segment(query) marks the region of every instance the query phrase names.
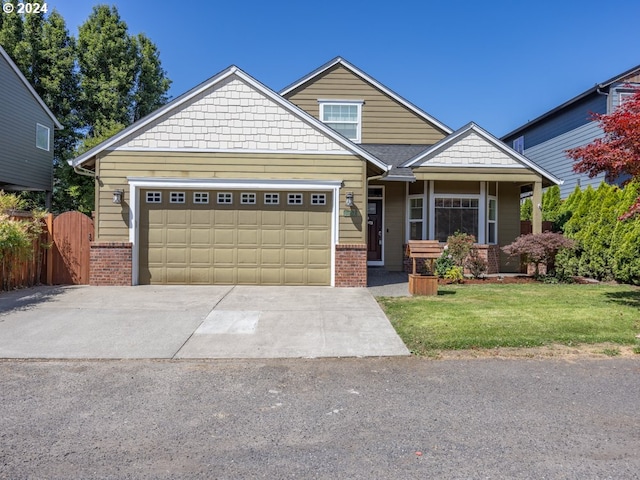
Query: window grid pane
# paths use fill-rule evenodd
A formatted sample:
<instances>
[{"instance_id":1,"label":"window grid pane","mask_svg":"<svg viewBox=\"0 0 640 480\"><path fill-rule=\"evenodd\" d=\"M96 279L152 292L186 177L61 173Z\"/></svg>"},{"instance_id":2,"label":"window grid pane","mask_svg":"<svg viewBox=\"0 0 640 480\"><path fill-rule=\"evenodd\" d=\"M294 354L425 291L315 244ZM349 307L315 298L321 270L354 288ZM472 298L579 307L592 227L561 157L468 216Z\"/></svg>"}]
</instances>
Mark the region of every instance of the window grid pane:
<instances>
[{"instance_id":1,"label":"window grid pane","mask_svg":"<svg viewBox=\"0 0 640 480\"><path fill-rule=\"evenodd\" d=\"M242 193L241 196L241 204L256 204L256 200L257 196L256 193Z\"/></svg>"},{"instance_id":2,"label":"window grid pane","mask_svg":"<svg viewBox=\"0 0 640 480\"><path fill-rule=\"evenodd\" d=\"M209 193L207 192L194 192L193 195L193 203L196 204L208 204L209 202Z\"/></svg>"},{"instance_id":3,"label":"window grid pane","mask_svg":"<svg viewBox=\"0 0 640 480\"><path fill-rule=\"evenodd\" d=\"M461 198L435 198L435 239L445 242L449 236L457 232L466 233L474 236L478 239L478 224L479 212L478 207L479 203L479 199Z\"/></svg>"},{"instance_id":4,"label":"window grid pane","mask_svg":"<svg viewBox=\"0 0 640 480\"><path fill-rule=\"evenodd\" d=\"M161 192L147 192L146 195L146 202L149 203L161 203L162 199L162 195Z\"/></svg>"},{"instance_id":5,"label":"window grid pane","mask_svg":"<svg viewBox=\"0 0 640 480\"><path fill-rule=\"evenodd\" d=\"M217 203L220 204L232 204L233 202L233 196L231 192L219 192L217 195Z\"/></svg>"},{"instance_id":6,"label":"window grid pane","mask_svg":"<svg viewBox=\"0 0 640 480\"><path fill-rule=\"evenodd\" d=\"M311 204L314 205L326 205L326 194L312 194L311 197Z\"/></svg>"},{"instance_id":7,"label":"window grid pane","mask_svg":"<svg viewBox=\"0 0 640 480\"><path fill-rule=\"evenodd\" d=\"M264 196L264 204L269 205L275 205L279 204L279 194L277 193L265 193Z\"/></svg>"},{"instance_id":8,"label":"window grid pane","mask_svg":"<svg viewBox=\"0 0 640 480\"><path fill-rule=\"evenodd\" d=\"M300 193L292 193L288 194L288 204L291 205L302 205L303 203L303 195Z\"/></svg>"},{"instance_id":9,"label":"window grid pane","mask_svg":"<svg viewBox=\"0 0 640 480\"><path fill-rule=\"evenodd\" d=\"M185 192L170 192L170 203L185 203Z\"/></svg>"}]
</instances>

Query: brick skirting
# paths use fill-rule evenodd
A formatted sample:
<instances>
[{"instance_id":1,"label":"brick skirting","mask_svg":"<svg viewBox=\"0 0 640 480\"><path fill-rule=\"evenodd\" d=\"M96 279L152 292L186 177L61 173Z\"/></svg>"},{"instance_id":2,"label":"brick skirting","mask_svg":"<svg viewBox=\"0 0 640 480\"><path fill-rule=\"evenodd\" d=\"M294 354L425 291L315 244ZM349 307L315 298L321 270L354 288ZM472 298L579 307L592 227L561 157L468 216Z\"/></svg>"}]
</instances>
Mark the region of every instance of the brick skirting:
<instances>
[{"instance_id":1,"label":"brick skirting","mask_svg":"<svg viewBox=\"0 0 640 480\"><path fill-rule=\"evenodd\" d=\"M340 244L335 246L335 287L367 287L367 244Z\"/></svg>"},{"instance_id":2,"label":"brick skirting","mask_svg":"<svg viewBox=\"0 0 640 480\"><path fill-rule=\"evenodd\" d=\"M500 247L497 245L477 244L473 247L478 250L479 256L487 261L488 268L486 274L496 274L500 272ZM406 244L403 247L404 254L403 258L404 270L406 272L411 273L412 269L412 261L406 254ZM425 271L425 259L416 259L417 273L421 273ZM467 269L465 269L465 273L469 273Z\"/></svg>"},{"instance_id":3,"label":"brick skirting","mask_svg":"<svg viewBox=\"0 0 640 480\"><path fill-rule=\"evenodd\" d=\"M128 242L91 242L90 249L90 275L89 284L95 286L132 286L132 244Z\"/></svg>"}]
</instances>

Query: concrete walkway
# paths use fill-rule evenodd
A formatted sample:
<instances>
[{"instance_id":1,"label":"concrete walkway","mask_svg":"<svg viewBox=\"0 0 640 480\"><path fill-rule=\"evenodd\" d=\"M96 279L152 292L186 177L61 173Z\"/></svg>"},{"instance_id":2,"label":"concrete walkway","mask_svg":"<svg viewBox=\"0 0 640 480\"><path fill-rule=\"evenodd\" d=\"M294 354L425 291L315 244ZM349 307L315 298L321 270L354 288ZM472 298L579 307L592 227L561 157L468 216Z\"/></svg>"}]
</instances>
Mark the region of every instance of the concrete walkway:
<instances>
[{"instance_id":1,"label":"concrete walkway","mask_svg":"<svg viewBox=\"0 0 640 480\"><path fill-rule=\"evenodd\" d=\"M367 289L318 287L188 286L76 287L39 287L0 294L0 358L77 358L96 359L115 358L239 358L348 357L408 355L408 351Z\"/></svg>"}]
</instances>

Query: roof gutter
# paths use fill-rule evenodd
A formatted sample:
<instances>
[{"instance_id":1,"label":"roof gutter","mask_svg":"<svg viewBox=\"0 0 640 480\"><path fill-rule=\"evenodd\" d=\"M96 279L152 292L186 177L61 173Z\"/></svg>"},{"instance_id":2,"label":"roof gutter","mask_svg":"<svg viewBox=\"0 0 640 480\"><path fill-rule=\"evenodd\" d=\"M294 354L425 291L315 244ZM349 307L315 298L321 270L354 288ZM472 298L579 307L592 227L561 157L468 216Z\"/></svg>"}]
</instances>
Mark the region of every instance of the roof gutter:
<instances>
[{"instance_id":1,"label":"roof gutter","mask_svg":"<svg viewBox=\"0 0 640 480\"><path fill-rule=\"evenodd\" d=\"M96 178L96 176L95 171L90 170L83 168L85 167L78 166L74 166L73 168L74 172L80 175L85 176Z\"/></svg>"}]
</instances>

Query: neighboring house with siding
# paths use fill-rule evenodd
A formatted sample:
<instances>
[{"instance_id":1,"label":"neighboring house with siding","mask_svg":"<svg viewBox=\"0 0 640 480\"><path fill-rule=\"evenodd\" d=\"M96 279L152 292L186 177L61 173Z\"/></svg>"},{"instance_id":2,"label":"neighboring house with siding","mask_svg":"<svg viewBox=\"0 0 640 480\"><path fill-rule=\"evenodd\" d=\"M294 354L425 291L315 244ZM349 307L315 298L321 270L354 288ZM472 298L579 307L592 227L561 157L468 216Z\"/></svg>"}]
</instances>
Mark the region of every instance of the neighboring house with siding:
<instances>
[{"instance_id":1,"label":"neighboring house with siding","mask_svg":"<svg viewBox=\"0 0 640 480\"><path fill-rule=\"evenodd\" d=\"M592 113L607 114L612 112L626 96L630 96L636 88L640 88L640 65L639 65L595 86L557 107L503 136L502 140L546 170L565 181L561 187L561 197L565 198L578 186L584 188L590 185L596 188L604 179L604 173L591 178L586 174L580 174L573 171L574 162L566 154L567 150L588 144L603 134L597 122L592 120Z\"/></svg>"},{"instance_id":2,"label":"neighboring house with siding","mask_svg":"<svg viewBox=\"0 0 640 480\"><path fill-rule=\"evenodd\" d=\"M43 191L47 193L47 200L50 204L53 176L53 150L54 128L63 128L4 49L0 45L0 190L11 191Z\"/></svg>"},{"instance_id":3,"label":"neighboring house with siding","mask_svg":"<svg viewBox=\"0 0 640 480\"><path fill-rule=\"evenodd\" d=\"M96 173L96 237L91 250L91 284L244 284L366 286L367 267L377 265L392 270L403 270L405 245L411 239L445 239L459 229L475 235L494 272L518 270L518 265L506 263L498 247L510 243L519 233L519 199L522 188L532 188L540 197L543 187L561 182L472 123L455 132L340 57L335 59L277 93L233 65L69 163Z\"/></svg>"}]
</instances>

